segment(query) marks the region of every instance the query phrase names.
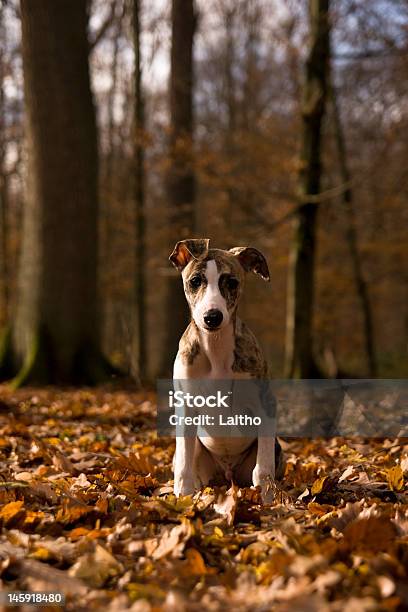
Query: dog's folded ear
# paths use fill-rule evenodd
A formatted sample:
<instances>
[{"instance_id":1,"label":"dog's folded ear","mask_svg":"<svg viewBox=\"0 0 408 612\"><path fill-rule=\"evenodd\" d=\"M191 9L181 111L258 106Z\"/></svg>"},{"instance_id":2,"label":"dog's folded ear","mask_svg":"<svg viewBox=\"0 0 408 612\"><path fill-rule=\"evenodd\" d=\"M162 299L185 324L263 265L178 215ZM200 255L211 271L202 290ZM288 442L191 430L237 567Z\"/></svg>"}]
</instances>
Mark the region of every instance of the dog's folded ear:
<instances>
[{"instance_id":1,"label":"dog's folded ear","mask_svg":"<svg viewBox=\"0 0 408 612\"><path fill-rule=\"evenodd\" d=\"M260 251L252 247L234 247L229 250L233 255L237 257L240 263L246 272L250 272L251 271L261 276L264 280L269 281L270 277L267 261Z\"/></svg>"},{"instance_id":2,"label":"dog's folded ear","mask_svg":"<svg viewBox=\"0 0 408 612\"><path fill-rule=\"evenodd\" d=\"M182 271L192 258L197 259L204 258L208 253L210 239L188 239L177 242L169 258L169 259L178 270Z\"/></svg>"}]
</instances>

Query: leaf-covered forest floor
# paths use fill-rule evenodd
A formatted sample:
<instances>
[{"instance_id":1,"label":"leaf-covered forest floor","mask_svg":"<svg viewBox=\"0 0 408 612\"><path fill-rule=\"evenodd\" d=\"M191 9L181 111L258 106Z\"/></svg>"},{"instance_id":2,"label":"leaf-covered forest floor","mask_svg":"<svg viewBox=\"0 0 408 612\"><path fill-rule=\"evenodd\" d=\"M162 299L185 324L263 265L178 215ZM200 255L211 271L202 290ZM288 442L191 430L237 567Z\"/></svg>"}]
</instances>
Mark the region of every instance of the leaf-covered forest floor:
<instances>
[{"instance_id":1,"label":"leaf-covered forest floor","mask_svg":"<svg viewBox=\"0 0 408 612\"><path fill-rule=\"evenodd\" d=\"M261 506L257 490L236 488L207 489L193 497L176 500L172 493L171 462L175 440L155 436L155 394L101 390L27 389L12 393L0 387L0 526L0 571L3 590L56 591L66 594L66 610L99 610L178 611L223 610L228 606L235 611L302 610L334 611L387 610L408 610L408 501L407 494L408 440L319 439L283 441L288 463L285 476L272 506Z\"/></svg>"}]
</instances>

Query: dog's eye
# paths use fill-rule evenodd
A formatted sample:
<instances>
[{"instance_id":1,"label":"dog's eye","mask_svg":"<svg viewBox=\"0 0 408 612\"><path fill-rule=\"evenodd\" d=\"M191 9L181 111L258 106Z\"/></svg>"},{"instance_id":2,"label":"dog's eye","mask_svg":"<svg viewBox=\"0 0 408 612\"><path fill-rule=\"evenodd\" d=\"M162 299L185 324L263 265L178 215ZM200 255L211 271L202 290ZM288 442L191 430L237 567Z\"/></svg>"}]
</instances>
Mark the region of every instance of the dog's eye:
<instances>
[{"instance_id":1,"label":"dog's eye","mask_svg":"<svg viewBox=\"0 0 408 612\"><path fill-rule=\"evenodd\" d=\"M232 277L228 277L226 281L227 288L230 290L234 290L237 289L239 282L236 278Z\"/></svg>"},{"instance_id":2,"label":"dog's eye","mask_svg":"<svg viewBox=\"0 0 408 612\"><path fill-rule=\"evenodd\" d=\"M191 287L194 289L197 289L201 286L202 280L200 276L195 276L191 278L189 282Z\"/></svg>"}]
</instances>

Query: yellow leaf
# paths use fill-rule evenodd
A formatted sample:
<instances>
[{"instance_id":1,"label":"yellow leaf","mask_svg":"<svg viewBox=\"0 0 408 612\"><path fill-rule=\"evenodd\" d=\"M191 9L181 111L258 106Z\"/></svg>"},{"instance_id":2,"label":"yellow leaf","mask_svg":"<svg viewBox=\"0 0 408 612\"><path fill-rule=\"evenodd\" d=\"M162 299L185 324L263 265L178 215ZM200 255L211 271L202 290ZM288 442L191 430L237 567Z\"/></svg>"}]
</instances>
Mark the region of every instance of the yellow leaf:
<instances>
[{"instance_id":1,"label":"yellow leaf","mask_svg":"<svg viewBox=\"0 0 408 612\"><path fill-rule=\"evenodd\" d=\"M389 486L391 490L396 491L401 491L404 487L404 479L403 472L400 466L398 465L391 468L387 471L387 481Z\"/></svg>"},{"instance_id":2,"label":"yellow leaf","mask_svg":"<svg viewBox=\"0 0 408 612\"><path fill-rule=\"evenodd\" d=\"M134 601L140 599L164 599L166 595L165 591L164 591L155 584L133 583L128 583L127 587L131 600Z\"/></svg>"},{"instance_id":3,"label":"yellow leaf","mask_svg":"<svg viewBox=\"0 0 408 612\"><path fill-rule=\"evenodd\" d=\"M41 547L39 547L33 552L29 554L29 557L36 559L40 561L48 561L53 558L51 551L45 548Z\"/></svg>"},{"instance_id":4,"label":"yellow leaf","mask_svg":"<svg viewBox=\"0 0 408 612\"><path fill-rule=\"evenodd\" d=\"M69 532L69 539L72 541L77 541L83 537L86 537L91 540L102 538L106 537L112 531L108 528L96 529L89 529L85 527L77 527Z\"/></svg>"},{"instance_id":5,"label":"yellow leaf","mask_svg":"<svg viewBox=\"0 0 408 612\"><path fill-rule=\"evenodd\" d=\"M61 444L61 439L56 437L48 437L50 438L45 438L45 440L44 441L49 444L55 446Z\"/></svg>"},{"instance_id":6,"label":"yellow leaf","mask_svg":"<svg viewBox=\"0 0 408 612\"><path fill-rule=\"evenodd\" d=\"M278 551L272 555L268 560L263 562L255 568L258 583L263 584L270 584L272 578L280 574L284 574L293 559L294 558L287 553Z\"/></svg>"},{"instance_id":7,"label":"yellow leaf","mask_svg":"<svg viewBox=\"0 0 408 612\"><path fill-rule=\"evenodd\" d=\"M315 481L312 486L311 493L313 496L318 494L322 492L325 483L327 479L327 475L315 480Z\"/></svg>"},{"instance_id":8,"label":"yellow leaf","mask_svg":"<svg viewBox=\"0 0 408 612\"><path fill-rule=\"evenodd\" d=\"M170 510L174 511L178 513L184 513L188 511L193 509L194 503L191 495L177 497L171 494L166 496L166 498L160 499L159 502L161 505Z\"/></svg>"},{"instance_id":9,"label":"yellow leaf","mask_svg":"<svg viewBox=\"0 0 408 612\"><path fill-rule=\"evenodd\" d=\"M20 520L25 517L26 513L25 509L23 507L23 501L14 501L6 504L0 511L0 522L2 522L5 527L9 528L16 525Z\"/></svg>"},{"instance_id":10,"label":"yellow leaf","mask_svg":"<svg viewBox=\"0 0 408 612\"><path fill-rule=\"evenodd\" d=\"M25 516L24 519L24 527L29 528L31 528L37 525L44 517L45 516L43 512L27 511Z\"/></svg>"}]
</instances>

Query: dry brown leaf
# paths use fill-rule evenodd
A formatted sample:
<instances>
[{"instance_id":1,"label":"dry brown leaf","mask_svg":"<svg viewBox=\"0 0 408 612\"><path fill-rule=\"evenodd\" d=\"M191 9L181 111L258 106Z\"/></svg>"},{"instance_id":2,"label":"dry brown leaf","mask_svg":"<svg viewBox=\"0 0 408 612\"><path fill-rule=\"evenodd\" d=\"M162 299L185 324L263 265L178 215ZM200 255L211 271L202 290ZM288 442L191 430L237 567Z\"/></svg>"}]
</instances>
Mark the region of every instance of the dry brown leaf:
<instances>
[{"instance_id":1,"label":"dry brown leaf","mask_svg":"<svg viewBox=\"0 0 408 612\"><path fill-rule=\"evenodd\" d=\"M392 550L395 546L395 539L397 535L397 528L389 518L372 516L370 517L356 520L349 524L344 530L344 539L341 544L342 549L346 548L356 552L369 551L373 553L388 552Z\"/></svg>"},{"instance_id":2,"label":"dry brown leaf","mask_svg":"<svg viewBox=\"0 0 408 612\"><path fill-rule=\"evenodd\" d=\"M145 448L140 451L128 453L130 455L120 455L115 459L109 468L109 470L117 474L118 481L121 477L125 478L128 474L132 474L140 476L155 475L156 467L152 460L152 456L148 448Z\"/></svg>"},{"instance_id":3,"label":"dry brown leaf","mask_svg":"<svg viewBox=\"0 0 408 612\"><path fill-rule=\"evenodd\" d=\"M36 496L37 498L42 499L52 504L56 504L60 498L59 497L48 483L40 482L35 481L35 482L31 481L28 490Z\"/></svg>"},{"instance_id":4,"label":"dry brown leaf","mask_svg":"<svg viewBox=\"0 0 408 612\"><path fill-rule=\"evenodd\" d=\"M333 512L333 516L331 517L329 522L330 526L335 527L337 530L343 532L346 526L356 519L360 514L362 510L364 502L361 499L359 502L351 503L346 504L345 508L338 510Z\"/></svg>"},{"instance_id":5,"label":"dry brown leaf","mask_svg":"<svg viewBox=\"0 0 408 612\"><path fill-rule=\"evenodd\" d=\"M74 465L64 454L59 451L57 451L54 455L52 459L53 464L55 468L59 471L68 473L72 475L76 473L76 469Z\"/></svg>"},{"instance_id":6,"label":"dry brown leaf","mask_svg":"<svg viewBox=\"0 0 408 612\"><path fill-rule=\"evenodd\" d=\"M86 488L90 487L92 485L91 484L84 473L80 473L78 477L72 479L71 490Z\"/></svg>"},{"instance_id":7,"label":"dry brown leaf","mask_svg":"<svg viewBox=\"0 0 408 612\"><path fill-rule=\"evenodd\" d=\"M79 580L70 576L67 572L52 567L34 559L23 559L14 564L19 573L19 576L30 580L29 584L32 590L60 591L66 595L84 595L87 591L86 585Z\"/></svg>"},{"instance_id":8,"label":"dry brown leaf","mask_svg":"<svg viewBox=\"0 0 408 612\"><path fill-rule=\"evenodd\" d=\"M340 483L352 476L354 472L354 466L351 465L347 467L341 475L338 481Z\"/></svg>"},{"instance_id":9,"label":"dry brown leaf","mask_svg":"<svg viewBox=\"0 0 408 612\"><path fill-rule=\"evenodd\" d=\"M106 514L108 513L109 501L106 493L105 492L100 495L100 496L96 504L96 508L100 514Z\"/></svg>"},{"instance_id":10,"label":"dry brown leaf","mask_svg":"<svg viewBox=\"0 0 408 612\"><path fill-rule=\"evenodd\" d=\"M214 510L219 514L225 517L228 525L233 525L237 508L238 498L238 487L233 483L229 489L224 493L218 495L216 503L214 503Z\"/></svg>"},{"instance_id":11,"label":"dry brown leaf","mask_svg":"<svg viewBox=\"0 0 408 612\"><path fill-rule=\"evenodd\" d=\"M381 594L382 598L387 598L391 596L395 591L396 586L394 581L390 578L386 576L377 576L377 581Z\"/></svg>"},{"instance_id":12,"label":"dry brown leaf","mask_svg":"<svg viewBox=\"0 0 408 612\"><path fill-rule=\"evenodd\" d=\"M342 579L340 572L332 570L328 570L318 575L314 582L314 586L318 592L324 594L325 591L337 585Z\"/></svg>"},{"instance_id":13,"label":"dry brown leaf","mask_svg":"<svg viewBox=\"0 0 408 612\"><path fill-rule=\"evenodd\" d=\"M260 490L258 488L246 487L240 489L238 493L238 497L240 501L244 501L248 502L252 504L262 504L262 498Z\"/></svg>"},{"instance_id":14,"label":"dry brown leaf","mask_svg":"<svg viewBox=\"0 0 408 612\"><path fill-rule=\"evenodd\" d=\"M57 513L56 518L58 522L66 524L70 524L74 523L83 517L95 510L95 508L86 504L69 499L70 500L64 500L60 508Z\"/></svg>"},{"instance_id":15,"label":"dry brown leaf","mask_svg":"<svg viewBox=\"0 0 408 612\"><path fill-rule=\"evenodd\" d=\"M202 512L206 510L213 503L215 499L215 495L213 489L206 489L203 491L198 493L194 498L195 506L198 512Z\"/></svg>"},{"instance_id":16,"label":"dry brown leaf","mask_svg":"<svg viewBox=\"0 0 408 612\"><path fill-rule=\"evenodd\" d=\"M69 569L68 574L72 577L84 580L90 587L98 588L102 586L109 578L118 574L123 571L122 565L116 560L114 556L99 544L97 544L94 552L86 554L80 557L74 565Z\"/></svg>"},{"instance_id":17,"label":"dry brown leaf","mask_svg":"<svg viewBox=\"0 0 408 612\"><path fill-rule=\"evenodd\" d=\"M309 512L314 515L321 517L326 514L334 511L336 507L328 504L320 504L316 502L309 502L308 507Z\"/></svg>"},{"instance_id":18,"label":"dry brown leaf","mask_svg":"<svg viewBox=\"0 0 408 612\"><path fill-rule=\"evenodd\" d=\"M77 550L74 544L67 541L64 537L60 537L55 540L44 539L39 543L35 543L34 550L30 553L30 557L40 560L48 560L53 559L60 562L62 561L66 563L73 563L77 555Z\"/></svg>"},{"instance_id":19,"label":"dry brown leaf","mask_svg":"<svg viewBox=\"0 0 408 612\"><path fill-rule=\"evenodd\" d=\"M152 553L153 559L158 560L170 554L174 557L177 557L181 555L187 542L194 533L194 528L191 522L187 519L183 518L180 524L170 529L165 530Z\"/></svg>"},{"instance_id":20,"label":"dry brown leaf","mask_svg":"<svg viewBox=\"0 0 408 612\"><path fill-rule=\"evenodd\" d=\"M14 479L17 481L29 482L34 478L34 474L32 472L28 472L25 471L17 473L14 475Z\"/></svg>"},{"instance_id":21,"label":"dry brown leaf","mask_svg":"<svg viewBox=\"0 0 408 612\"><path fill-rule=\"evenodd\" d=\"M200 552L194 548L190 548L185 552L186 560L181 563L181 574L186 577L207 575L216 574L218 570L215 568L211 568L206 565L204 560Z\"/></svg>"}]
</instances>

